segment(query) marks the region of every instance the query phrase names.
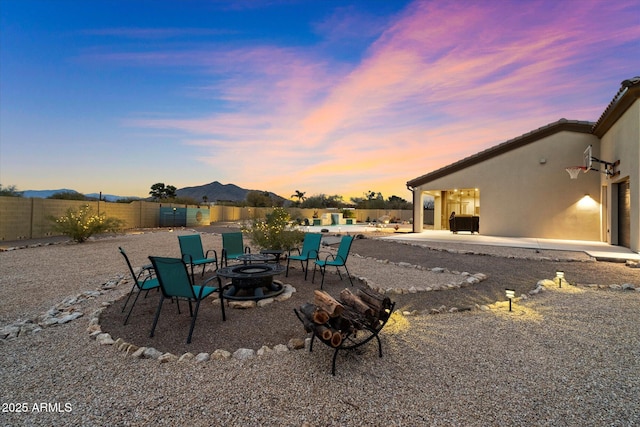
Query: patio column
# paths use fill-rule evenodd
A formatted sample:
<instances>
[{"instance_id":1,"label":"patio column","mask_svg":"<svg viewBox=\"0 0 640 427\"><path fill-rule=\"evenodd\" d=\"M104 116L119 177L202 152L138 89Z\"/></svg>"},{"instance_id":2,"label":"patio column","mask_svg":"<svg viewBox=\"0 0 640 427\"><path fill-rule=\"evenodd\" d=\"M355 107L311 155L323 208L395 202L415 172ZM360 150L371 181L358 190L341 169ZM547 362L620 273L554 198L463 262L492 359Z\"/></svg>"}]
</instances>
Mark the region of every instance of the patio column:
<instances>
[{"instance_id":1,"label":"patio column","mask_svg":"<svg viewBox=\"0 0 640 427\"><path fill-rule=\"evenodd\" d=\"M413 198L413 232L418 233L423 231L424 216L423 197L422 198L423 192L418 188L412 188Z\"/></svg>"}]
</instances>

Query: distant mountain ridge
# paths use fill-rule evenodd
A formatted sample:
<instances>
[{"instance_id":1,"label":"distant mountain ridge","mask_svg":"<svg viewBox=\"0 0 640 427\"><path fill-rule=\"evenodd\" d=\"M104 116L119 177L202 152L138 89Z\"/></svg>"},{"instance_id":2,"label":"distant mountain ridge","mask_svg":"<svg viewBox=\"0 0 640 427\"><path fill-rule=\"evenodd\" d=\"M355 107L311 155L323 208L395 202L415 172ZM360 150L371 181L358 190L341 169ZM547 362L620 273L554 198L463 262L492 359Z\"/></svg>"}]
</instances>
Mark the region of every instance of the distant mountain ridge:
<instances>
[{"instance_id":1,"label":"distant mountain ridge","mask_svg":"<svg viewBox=\"0 0 640 427\"><path fill-rule=\"evenodd\" d=\"M190 197L197 201L202 201L205 195L208 202L227 201L239 202L245 200L248 193L252 191L258 191L262 192L265 190L253 190L245 189L233 184L222 184L217 181L198 186L186 187L176 190L177 197ZM54 190L30 190L22 191L23 197L30 198L46 198L50 197L54 194L64 192L77 192L76 190L68 189L58 189ZM140 197L122 196L106 194L102 194L102 199L108 201L116 201L122 199L145 199ZM284 202L288 199L286 199L272 192L268 192L271 198L277 202ZM87 197L98 199L101 195L98 193L84 194Z\"/></svg>"},{"instance_id":2,"label":"distant mountain ridge","mask_svg":"<svg viewBox=\"0 0 640 427\"><path fill-rule=\"evenodd\" d=\"M23 197L28 198L48 198L57 193L65 193L69 192L73 193L77 193L77 190L67 189L57 189L55 190L31 190L21 191ZM102 200L111 201L116 201L122 199L139 199L139 197L131 196L121 196L108 194L92 193L84 194L84 196L98 200L101 195Z\"/></svg>"},{"instance_id":3,"label":"distant mountain ridge","mask_svg":"<svg viewBox=\"0 0 640 427\"><path fill-rule=\"evenodd\" d=\"M181 188L176 191L177 196L182 197L190 197L198 201L202 200L205 195L208 201L208 202L225 201L231 201L236 202L246 200L246 197L249 192L256 191L264 192L264 190L253 190L245 189L233 184L222 184L217 181L215 181L208 184L197 186ZM272 192L268 192L273 201L280 202L284 202L286 199Z\"/></svg>"}]
</instances>

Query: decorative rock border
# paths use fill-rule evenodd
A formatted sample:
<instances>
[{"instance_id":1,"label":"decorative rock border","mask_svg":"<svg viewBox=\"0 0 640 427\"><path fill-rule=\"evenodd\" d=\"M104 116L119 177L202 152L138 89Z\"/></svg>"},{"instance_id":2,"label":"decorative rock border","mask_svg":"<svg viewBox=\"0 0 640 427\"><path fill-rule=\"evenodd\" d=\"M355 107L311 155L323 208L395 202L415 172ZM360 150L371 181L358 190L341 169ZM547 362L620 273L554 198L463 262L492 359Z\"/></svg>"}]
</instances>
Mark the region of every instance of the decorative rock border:
<instances>
[{"instance_id":1,"label":"decorative rock border","mask_svg":"<svg viewBox=\"0 0 640 427\"><path fill-rule=\"evenodd\" d=\"M21 336L39 333L46 328L64 324L84 316L84 312L81 311L80 307L84 302L102 295L110 291L119 285L124 276L117 276L104 283L98 290L87 291L68 297L45 312L38 316L24 320L18 320L10 324L0 328L0 341L13 339Z\"/></svg>"},{"instance_id":2,"label":"decorative rock border","mask_svg":"<svg viewBox=\"0 0 640 427\"><path fill-rule=\"evenodd\" d=\"M424 271L430 271L434 273L447 273L462 276L461 280L457 282L420 287L413 286L409 288L383 288L365 277L358 277L356 278L372 289L384 294L411 294L421 292L426 292L453 289L474 285L489 278L485 273L476 273L460 272L438 267L430 268L405 262L392 262L386 259L382 260L371 257L365 257L355 254L353 255L364 259L373 260L379 263L393 265L404 268L413 269Z\"/></svg>"},{"instance_id":3,"label":"decorative rock border","mask_svg":"<svg viewBox=\"0 0 640 427\"><path fill-rule=\"evenodd\" d=\"M217 349L211 353L200 353L196 355L188 352L178 356L171 353L164 353L152 347L140 347L125 341L121 338L113 339L110 334L102 331L100 325L100 317L104 309L117 301L103 302L102 307L92 311L86 330L91 338L101 346L113 346L125 356L141 359L153 359L161 363L173 362L177 363L188 362L202 363L211 360L227 360L231 359L244 360L308 348L310 343L310 338L301 339L297 338L292 339L285 345L280 343L272 348L264 346L257 350L241 348L232 353L222 349ZM84 292L68 297L41 315L31 319L17 321L0 329L0 342L16 339L23 336L39 333L46 328L68 323L85 315L80 309L80 305L112 290L121 284L128 283L121 274L105 283L97 290ZM356 278L370 287L384 293L394 293L398 294L424 292L451 289L473 285L485 280L487 276L481 273L472 274L464 272L460 273L442 268L427 268L403 262L397 263L368 257L378 262L406 268L412 268L431 271L437 273L448 273L459 274L466 278L459 283L442 285L438 287L414 287L407 289L395 288L381 289L364 277ZM640 291L640 287L629 284L613 284L609 285L589 284L573 284L567 281L567 285L597 289L607 289L625 291ZM399 312L405 316L430 314L451 313L471 310L472 308L441 307L434 309L410 312L406 311ZM525 299L544 291L546 287L559 285L553 280L544 279L537 282L536 287L528 293L514 299L515 302ZM486 311L498 308L505 301L500 301L490 305L475 305L474 309ZM296 289L290 285L284 285L290 287L273 301L288 299ZM118 300L124 298L123 294Z\"/></svg>"}]
</instances>

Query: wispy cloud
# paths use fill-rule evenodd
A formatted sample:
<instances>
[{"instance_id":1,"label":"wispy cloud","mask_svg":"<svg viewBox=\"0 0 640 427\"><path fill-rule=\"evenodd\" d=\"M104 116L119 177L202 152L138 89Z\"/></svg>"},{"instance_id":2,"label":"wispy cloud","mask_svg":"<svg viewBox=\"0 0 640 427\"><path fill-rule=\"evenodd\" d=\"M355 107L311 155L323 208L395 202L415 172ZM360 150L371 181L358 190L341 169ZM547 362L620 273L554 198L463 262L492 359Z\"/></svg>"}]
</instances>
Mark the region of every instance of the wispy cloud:
<instances>
[{"instance_id":1,"label":"wispy cloud","mask_svg":"<svg viewBox=\"0 0 640 427\"><path fill-rule=\"evenodd\" d=\"M558 119L595 120L608 101L600 98L614 95L618 81L603 81L598 71L584 72L584 67L609 68L607 76L638 73L624 68L639 60L621 60L619 47L638 45L640 33L636 15L628 13L633 2L580 2L580 8L569 2L530 2L527 7L501 2L415 2L383 29L368 27L379 35L356 64L319 55L318 51L284 46L210 46L190 51L162 51L101 54L101 59L150 66L196 67L211 79L209 84L184 91L191 95L211 99L212 111L209 115L186 119L151 116L127 121L130 126L181 131L186 145L195 145L211 153L198 160L226 174L230 181L287 193L293 186L307 192L356 192L372 189L390 195L403 188L407 180ZM317 26L319 32L334 37L327 30L332 23L340 22L335 31L348 33L350 28L367 28L364 22L349 22L342 13ZM599 97L582 98L584 91L605 93Z\"/></svg>"}]
</instances>

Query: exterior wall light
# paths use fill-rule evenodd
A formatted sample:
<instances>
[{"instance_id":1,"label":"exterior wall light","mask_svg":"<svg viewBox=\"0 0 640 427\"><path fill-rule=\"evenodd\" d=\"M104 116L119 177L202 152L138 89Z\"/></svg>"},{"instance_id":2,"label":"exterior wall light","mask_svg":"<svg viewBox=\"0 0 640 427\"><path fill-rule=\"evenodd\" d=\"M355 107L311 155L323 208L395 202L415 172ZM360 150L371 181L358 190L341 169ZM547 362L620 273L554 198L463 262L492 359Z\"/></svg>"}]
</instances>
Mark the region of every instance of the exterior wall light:
<instances>
[{"instance_id":1,"label":"exterior wall light","mask_svg":"<svg viewBox=\"0 0 640 427\"><path fill-rule=\"evenodd\" d=\"M512 300L515 296L515 290L511 289L505 289L506 295L506 296L509 300L509 310L511 313L512 309Z\"/></svg>"},{"instance_id":2,"label":"exterior wall light","mask_svg":"<svg viewBox=\"0 0 640 427\"><path fill-rule=\"evenodd\" d=\"M559 288L563 287L562 286L562 282L564 278L564 271L556 271L556 277L558 280Z\"/></svg>"}]
</instances>

